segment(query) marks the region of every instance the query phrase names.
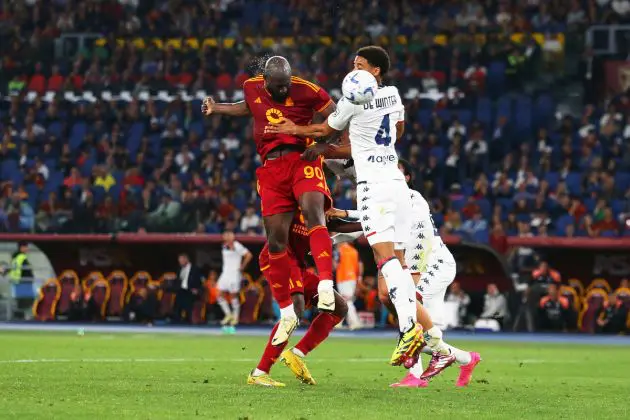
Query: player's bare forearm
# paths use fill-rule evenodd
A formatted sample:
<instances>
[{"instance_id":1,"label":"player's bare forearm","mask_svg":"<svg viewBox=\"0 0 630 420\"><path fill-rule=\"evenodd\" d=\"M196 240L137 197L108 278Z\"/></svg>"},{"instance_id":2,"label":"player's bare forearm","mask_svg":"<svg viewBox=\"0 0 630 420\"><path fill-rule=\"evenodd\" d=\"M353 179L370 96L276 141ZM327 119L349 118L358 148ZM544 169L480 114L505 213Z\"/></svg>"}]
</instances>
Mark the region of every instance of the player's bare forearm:
<instances>
[{"instance_id":1,"label":"player's bare forearm","mask_svg":"<svg viewBox=\"0 0 630 420\"><path fill-rule=\"evenodd\" d=\"M293 133L288 133L298 136L303 137L320 138L328 136L336 132L326 122L319 124L313 124L306 126L295 126L295 129Z\"/></svg>"},{"instance_id":2,"label":"player's bare forearm","mask_svg":"<svg viewBox=\"0 0 630 420\"><path fill-rule=\"evenodd\" d=\"M217 103L213 105L212 112L218 114L235 117L240 117L247 116L251 115L250 111L245 101L241 101L234 103Z\"/></svg>"},{"instance_id":3,"label":"player's bare forearm","mask_svg":"<svg viewBox=\"0 0 630 420\"><path fill-rule=\"evenodd\" d=\"M324 154L325 159L351 159L351 149L350 144L343 144L329 147Z\"/></svg>"},{"instance_id":4,"label":"player's bare forearm","mask_svg":"<svg viewBox=\"0 0 630 420\"><path fill-rule=\"evenodd\" d=\"M251 261L253 257L252 253L250 252L248 252L248 253L244 255L242 260L241 267L241 271L245 271L245 270Z\"/></svg>"},{"instance_id":5,"label":"player's bare forearm","mask_svg":"<svg viewBox=\"0 0 630 420\"><path fill-rule=\"evenodd\" d=\"M330 219L327 223L327 227L330 231L340 233L351 233L358 232L362 231L361 222L351 222L341 219Z\"/></svg>"}]
</instances>

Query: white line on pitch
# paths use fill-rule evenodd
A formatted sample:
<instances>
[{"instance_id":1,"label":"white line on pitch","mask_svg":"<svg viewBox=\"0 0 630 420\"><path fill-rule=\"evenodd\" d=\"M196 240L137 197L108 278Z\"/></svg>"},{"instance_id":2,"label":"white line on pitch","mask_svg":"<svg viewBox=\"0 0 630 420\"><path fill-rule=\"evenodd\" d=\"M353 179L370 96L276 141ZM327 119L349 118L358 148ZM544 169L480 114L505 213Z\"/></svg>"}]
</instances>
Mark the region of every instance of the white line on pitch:
<instances>
[{"instance_id":1,"label":"white line on pitch","mask_svg":"<svg viewBox=\"0 0 630 420\"><path fill-rule=\"evenodd\" d=\"M224 359L214 358L99 358L77 359L55 358L43 358L39 359L28 359L0 360L0 364L24 364L47 363L153 363L187 363L191 362L214 363L249 363L256 362L260 359L250 358L228 358ZM582 362L577 360L555 360L533 359L516 360L498 359L487 360L492 363L509 364L515 364L520 363L529 364L560 363L564 364L569 363L577 363ZM314 359L308 361L311 363L385 363L389 360L382 358L349 358L347 359Z\"/></svg>"}]
</instances>

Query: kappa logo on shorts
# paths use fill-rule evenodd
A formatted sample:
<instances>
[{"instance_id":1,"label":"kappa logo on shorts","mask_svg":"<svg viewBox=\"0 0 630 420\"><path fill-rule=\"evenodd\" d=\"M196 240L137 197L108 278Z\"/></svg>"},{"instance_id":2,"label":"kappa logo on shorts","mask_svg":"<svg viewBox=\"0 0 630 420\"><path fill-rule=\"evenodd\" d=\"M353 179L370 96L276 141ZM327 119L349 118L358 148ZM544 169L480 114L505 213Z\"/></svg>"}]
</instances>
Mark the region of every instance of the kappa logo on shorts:
<instances>
[{"instance_id":1,"label":"kappa logo on shorts","mask_svg":"<svg viewBox=\"0 0 630 420\"><path fill-rule=\"evenodd\" d=\"M363 192L369 192L369 189L366 185L363 190Z\"/></svg>"},{"instance_id":2,"label":"kappa logo on shorts","mask_svg":"<svg viewBox=\"0 0 630 420\"><path fill-rule=\"evenodd\" d=\"M424 279L423 280L423 281L425 284L429 284L430 283L428 279L426 278Z\"/></svg>"},{"instance_id":3,"label":"kappa logo on shorts","mask_svg":"<svg viewBox=\"0 0 630 420\"><path fill-rule=\"evenodd\" d=\"M366 205L363 205L361 209L362 211L366 211L370 208Z\"/></svg>"},{"instance_id":4,"label":"kappa logo on shorts","mask_svg":"<svg viewBox=\"0 0 630 420\"><path fill-rule=\"evenodd\" d=\"M439 265L435 264L431 266L433 267L432 268L436 270L440 269L439 268Z\"/></svg>"},{"instance_id":5,"label":"kappa logo on shorts","mask_svg":"<svg viewBox=\"0 0 630 420\"><path fill-rule=\"evenodd\" d=\"M366 196L364 197L363 197L361 201L364 202L369 200L369 198L370 197Z\"/></svg>"},{"instance_id":6,"label":"kappa logo on shorts","mask_svg":"<svg viewBox=\"0 0 630 420\"><path fill-rule=\"evenodd\" d=\"M423 248L421 244L417 244L415 248L417 250L422 250Z\"/></svg>"},{"instance_id":7,"label":"kappa logo on shorts","mask_svg":"<svg viewBox=\"0 0 630 420\"><path fill-rule=\"evenodd\" d=\"M371 228L370 227L366 225L363 229L365 232L370 232L371 230Z\"/></svg>"},{"instance_id":8,"label":"kappa logo on shorts","mask_svg":"<svg viewBox=\"0 0 630 420\"><path fill-rule=\"evenodd\" d=\"M371 219L367 216L369 215L364 215L362 220L365 222L369 221Z\"/></svg>"},{"instance_id":9,"label":"kappa logo on shorts","mask_svg":"<svg viewBox=\"0 0 630 420\"><path fill-rule=\"evenodd\" d=\"M424 290L423 286L420 285L418 286L417 287L420 292L424 292Z\"/></svg>"},{"instance_id":10,"label":"kappa logo on shorts","mask_svg":"<svg viewBox=\"0 0 630 420\"><path fill-rule=\"evenodd\" d=\"M413 259L417 261L419 261L421 259L420 255L416 254L417 255L414 255Z\"/></svg>"},{"instance_id":11,"label":"kappa logo on shorts","mask_svg":"<svg viewBox=\"0 0 630 420\"><path fill-rule=\"evenodd\" d=\"M439 264L442 264L443 262L443 260L441 259L439 259L437 260Z\"/></svg>"},{"instance_id":12,"label":"kappa logo on shorts","mask_svg":"<svg viewBox=\"0 0 630 420\"><path fill-rule=\"evenodd\" d=\"M434 275L433 271L428 271L428 275L432 277L434 276Z\"/></svg>"},{"instance_id":13,"label":"kappa logo on shorts","mask_svg":"<svg viewBox=\"0 0 630 420\"><path fill-rule=\"evenodd\" d=\"M418 234L418 239L422 239L421 240L425 239L425 237L423 233L422 232Z\"/></svg>"}]
</instances>

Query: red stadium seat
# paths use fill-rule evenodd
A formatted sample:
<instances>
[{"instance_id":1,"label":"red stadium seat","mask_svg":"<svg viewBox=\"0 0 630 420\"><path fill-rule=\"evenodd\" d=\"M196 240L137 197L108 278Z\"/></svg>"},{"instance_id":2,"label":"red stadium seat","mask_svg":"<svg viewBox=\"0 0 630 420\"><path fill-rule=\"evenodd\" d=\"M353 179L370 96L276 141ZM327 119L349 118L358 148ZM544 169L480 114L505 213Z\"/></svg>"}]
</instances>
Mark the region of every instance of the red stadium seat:
<instances>
[{"instance_id":1,"label":"red stadium seat","mask_svg":"<svg viewBox=\"0 0 630 420\"><path fill-rule=\"evenodd\" d=\"M154 282L151 276L148 272L144 271L136 272L129 282L129 286L128 291L126 298L126 303L128 303L131 298L136 292L138 290L145 288L150 284Z\"/></svg>"},{"instance_id":2,"label":"red stadium seat","mask_svg":"<svg viewBox=\"0 0 630 420\"><path fill-rule=\"evenodd\" d=\"M613 291L608 281L602 278L597 278L592 281L589 285L586 290L587 295L589 293L588 292L596 288L604 290L609 294Z\"/></svg>"},{"instance_id":3,"label":"red stadium seat","mask_svg":"<svg viewBox=\"0 0 630 420\"><path fill-rule=\"evenodd\" d=\"M51 278L42 285L39 291L39 295L33 306L33 314L36 320L41 321L53 321L55 318L56 308L61 295L61 287L57 279Z\"/></svg>"},{"instance_id":4,"label":"red stadium seat","mask_svg":"<svg viewBox=\"0 0 630 420\"><path fill-rule=\"evenodd\" d=\"M103 274L98 271L94 271L90 273L82 280L82 285L84 292L91 290L92 285L98 280L105 280Z\"/></svg>"},{"instance_id":5,"label":"red stadium seat","mask_svg":"<svg viewBox=\"0 0 630 420\"><path fill-rule=\"evenodd\" d=\"M108 282L104 279L101 278L93 282L90 288L91 297L94 303L98 309L98 320L104 320L106 315L109 300L110 296L110 288Z\"/></svg>"},{"instance_id":6,"label":"red stadium seat","mask_svg":"<svg viewBox=\"0 0 630 420\"><path fill-rule=\"evenodd\" d=\"M177 277L176 273L172 272L168 272L163 275L159 281L161 289L158 295L159 303L159 317L164 318L171 317L172 315L175 299L176 295L174 291L175 287L175 282L177 281Z\"/></svg>"},{"instance_id":7,"label":"red stadium seat","mask_svg":"<svg viewBox=\"0 0 630 420\"><path fill-rule=\"evenodd\" d=\"M581 309L582 303L575 289L571 286L562 285L559 290L561 295L567 298L569 302L576 312L579 313Z\"/></svg>"},{"instance_id":8,"label":"red stadium seat","mask_svg":"<svg viewBox=\"0 0 630 420\"><path fill-rule=\"evenodd\" d=\"M46 80L44 76L40 74L36 74L31 77L31 78L28 85L28 90L36 92L40 94L44 93L46 89Z\"/></svg>"},{"instance_id":9,"label":"red stadium seat","mask_svg":"<svg viewBox=\"0 0 630 420\"><path fill-rule=\"evenodd\" d=\"M108 301L107 312L107 316L116 317L120 317L123 313L128 286L128 280L126 275L123 271L117 270L110 274L107 279L110 289L110 297Z\"/></svg>"},{"instance_id":10,"label":"red stadium seat","mask_svg":"<svg viewBox=\"0 0 630 420\"><path fill-rule=\"evenodd\" d=\"M72 86L75 90L79 91L83 89L84 81L83 77L79 75L72 75L71 74L70 79Z\"/></svg>"},{"instance_id":11,"label":"red stadium seat","mask_svg":"<svg viewBox=\"0 0 630 420\"><path fill-rule=\"evenodd\" d=\"M216 79L216 88L220 90L228 90L232 89L234 85L234 81L232 77L229 73L221 73Z\"/></svg>"},{"instance_id":12,"label":"red stadium seat","mask_svg":"<svg viewBox=\"0 0 630 420\"><path fill-rule=\"evenodd\" d=\"M239 323L242 324L254 324L258 319L261 306L264 300L264 288L258 283L250 281L247 287L241 290L240 294L241 308Z\"/></svg>"},{"instance_id":13,"label":"red stadium seat","mask_svg":"<svg viewBox=\"0 0 630 420\"><path fill-rule=\"evenodd\" d=\"M603 289L595 288L588 292L585 298L583 307L578 320L578 327L581 332L590 333L595 333L597 326L597 319L608 304L608 294Z\"/></svg>"},{"instance_id":14,"label":"red stadium seat","mask_svg":"<svg viewBox=\"0 0 630 420\"><path fill-rule=\"evenodd\" d=\"M186 86L190 86L194 80L194 78L192 74L187 72L184 72L180 74L179 80L179 84Z\"/></svg>"},{"instance_id":15,"label":"red stadium seat","mask_svg":"<svg viewBox=\"0 0 630 420\"><path fill-rule=\"evenodd\" d=\"M63 76L59 74L55 75L53 75L48 79L47 86L47 91L57 92L58 91L63 87L64 81L65 81Z\"/></svg>"},{"instance_id":16,"label":"red stadium seat","mask_svg":"<svg viewBox=\"0 0 630 420\"><path fill-rule=\"evenodd\" d=\"M179 85L180 79L179 75L167 74L164 77L164 78L167 82L173 86Z\"/></svg>"},{"instance_id":17,"label":"red stadium seat","mask_svg":"<svg viewBox=\"0 0 630 420\"><path fill-rule=\"evenodd\" d=\"M65 270L57 278L61 288L61 293L56 312L57 317L66 317L70 309L72 300L71 297L74 290L80 284L78 274L73 270Z\"/></svg>"},{"instance_id":18,"label":"red stadium seat","mask_svg":"<svg viewBox=\"0 0 630 420\"><path fill-rule=\"evenodd\" d=\"M580 297L583 297L585 292L584 289L583 283L579 279L575 278L572 278L568 280L568 285L572 287L573 287Z\"/></svg>"}]
</instances>

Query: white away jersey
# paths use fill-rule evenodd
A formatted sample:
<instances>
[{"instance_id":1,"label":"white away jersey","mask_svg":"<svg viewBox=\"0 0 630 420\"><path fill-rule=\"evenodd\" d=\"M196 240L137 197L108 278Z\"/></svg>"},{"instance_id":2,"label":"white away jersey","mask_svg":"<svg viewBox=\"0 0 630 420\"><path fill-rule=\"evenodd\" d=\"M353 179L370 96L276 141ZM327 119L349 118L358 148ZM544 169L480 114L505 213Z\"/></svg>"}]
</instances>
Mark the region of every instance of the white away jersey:
<instances>
[{"instance_id":1,"label":"white away jersey","mask_svg":"<svg viewBox=\"0 0 630 420\"><path fill-rule=\"evenodd\" d=\"M395 145L397 135L396 128L396 123L404 120L404 108L397 88L393 86L379 87L375 97L371 102L363 105L354 105L344 98L339 101L335 112L328 117L328 125L332 128L339 131L343 130L349 125L349 135L358 182L366 181L373 182L384 182L394 180L404 180L404 176L398 168L398 158Z\"/></svg>"},{"instance_id":2,"label":"white away jersey","mask_svg":"<svg viewBox=\"0 0 630 420\"><path fill-rule=\"evenodd\" d=\"M240 242L236 241L233 244L233 250L224 245L222 249L222 261L223 259L222 274L220 275L229 275L227 276L238 274L240 271L240 267L242 262L242 258L249 252L247 248L243 246Z\"/></svg>"}]
</instances>

